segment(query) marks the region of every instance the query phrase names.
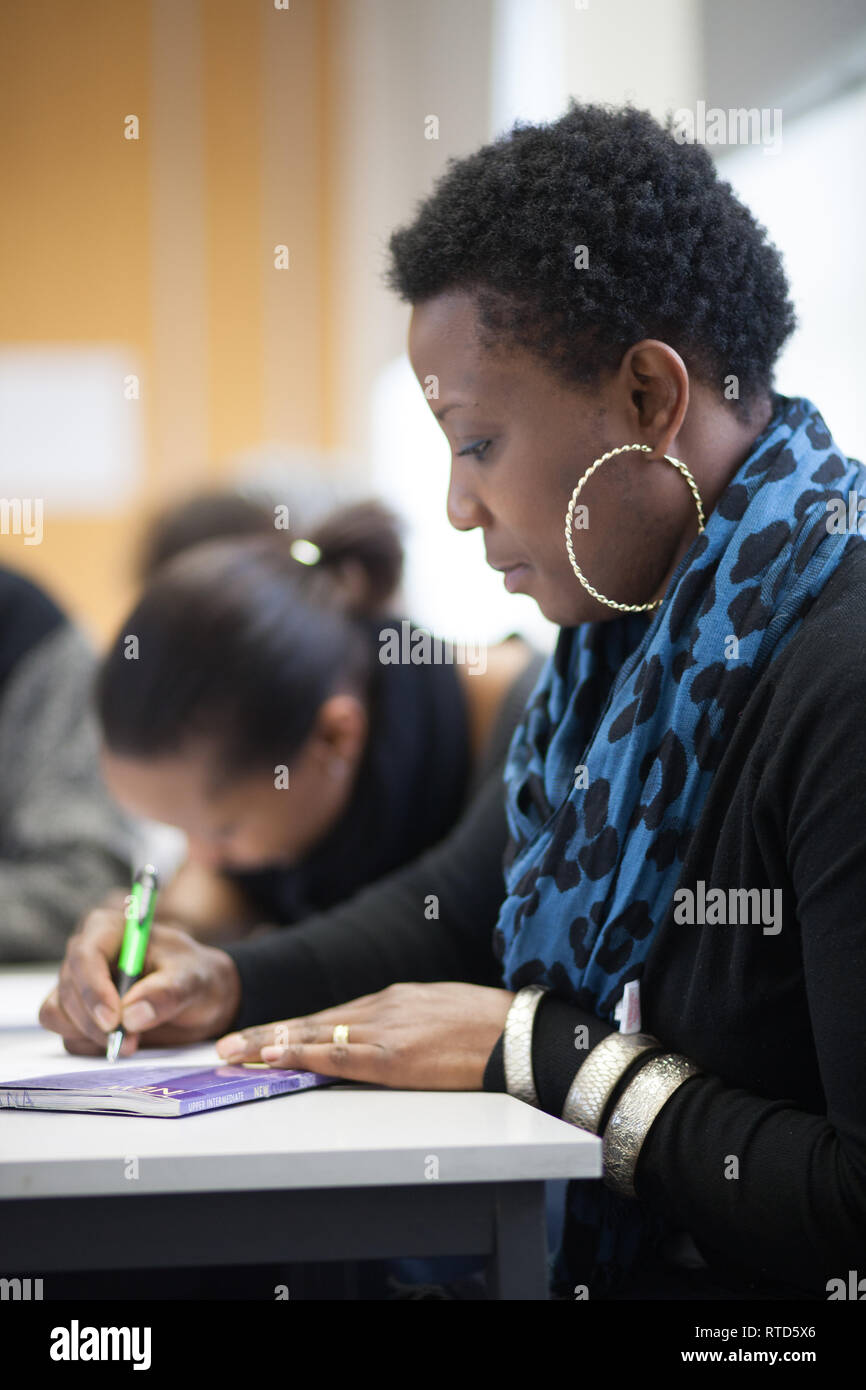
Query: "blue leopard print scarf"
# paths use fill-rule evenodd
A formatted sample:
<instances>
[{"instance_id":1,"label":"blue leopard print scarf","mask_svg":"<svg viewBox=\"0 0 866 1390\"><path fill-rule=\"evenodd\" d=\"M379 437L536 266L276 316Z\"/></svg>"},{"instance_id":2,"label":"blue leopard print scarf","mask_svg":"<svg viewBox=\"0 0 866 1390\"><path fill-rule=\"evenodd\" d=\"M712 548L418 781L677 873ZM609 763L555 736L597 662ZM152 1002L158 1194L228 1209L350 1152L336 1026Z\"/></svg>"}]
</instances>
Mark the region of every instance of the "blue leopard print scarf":
<instances>
[{"instance_id":1,"label":"blue leopard print scarf","mask_svg":"<svg viewBox=\"0 0 866 1390\"><path fill-rule=\"evenodd\" d=\"M866 496L866 469L837 449L819 412L808 399L773 395L772 417L674 574L664 601L656 611L562 630L511 742L505 773L510 840L505 875L507 893L493 938L508 989L541 983L610 1022L627 981L639 978L660 924L670 909L689 841L739 714L764 670L795 634L806 612L843 557L847 545L863 542L859 532L838 527L827 499L841 497L847 517L849 492ZM601 1295L618 1285L646 1239L658 1239L664 1232L635 1202L617 1197L600 1184L570 1183L564 1246L555 1263L557 1281L583 1283Z\"/></svg>"}]
</instances>

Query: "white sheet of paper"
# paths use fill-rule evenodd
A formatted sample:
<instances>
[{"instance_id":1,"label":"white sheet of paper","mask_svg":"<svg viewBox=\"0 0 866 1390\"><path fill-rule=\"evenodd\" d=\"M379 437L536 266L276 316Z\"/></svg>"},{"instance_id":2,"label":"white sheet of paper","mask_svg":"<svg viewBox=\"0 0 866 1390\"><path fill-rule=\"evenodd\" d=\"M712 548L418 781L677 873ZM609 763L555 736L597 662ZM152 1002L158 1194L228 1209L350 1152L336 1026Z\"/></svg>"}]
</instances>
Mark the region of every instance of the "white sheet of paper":
<instances>
[{"instance_id":1,"label":"white sheet of paper","mask_svg":"<svg viewBox=\"0 0 866 1390\"><path fill-rule=\"evenodd\" d=\"M60 1037L38 1026L38 1012L41 1004L56 982L58 967L49 965L0 970L0 1083L34 1076L91 1070L111 1066L105 1056L78 1056L67 1052ZM215 1066L222 1063L212 1042L177 1048L141 1048L130 1057L121 1057L113 1066L121 1068L137 1065L188 1063L192 1066Z\"/></svg>"},{"instance_id":2,"label":"white sheet of paper","mask_svg":"<svg viewBox=\"0 0 866 1390\"><path fill-rule=\"evenodd\" d=\"M40 1028L0 1031L0 1083L38 1076L93 1070L112 1066L104 1056L80 1056L67 1053L59 1037ZM223 1065L222 1060L216 1052L213 1042L177 1048L142 1048L130 1057L121 1057L113 1065L118 1071L135 1066L188 1064L192 1067Z\"/></svg>"},{"instance_id":3,"label":"white sheet of paper","mask_svg":"<svg viewBox=\"0 0 866 1390\"><path fill-rule=\"evenodd\" d=\"M0 1030L36 1026L40 1006L55 984L59 973L59 965L48 964L29 967L10 967L0 970ZM0 1045L2 1045L2 1031L0 1031Z\"/></svg>"}]
</instances>

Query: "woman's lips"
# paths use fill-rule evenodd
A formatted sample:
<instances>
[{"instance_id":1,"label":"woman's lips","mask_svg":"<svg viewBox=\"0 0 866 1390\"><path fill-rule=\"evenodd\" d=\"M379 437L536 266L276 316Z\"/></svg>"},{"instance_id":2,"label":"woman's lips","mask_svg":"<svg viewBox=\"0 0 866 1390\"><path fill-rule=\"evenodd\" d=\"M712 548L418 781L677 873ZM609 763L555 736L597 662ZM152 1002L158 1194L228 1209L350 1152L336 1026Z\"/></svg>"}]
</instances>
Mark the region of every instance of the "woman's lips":
<instances>
[{"instance_id":1,"label":"woman's lips","mask_svg":"<svg viewBox=\"0 0 866 1390\"><path fill-rule=\"evenodd\" d=\"M504 570L504 581L506 589L511 593L519 591L525 577L528 573L530 568L526 563L522 563Z\"/></svg>"}]
</instances>

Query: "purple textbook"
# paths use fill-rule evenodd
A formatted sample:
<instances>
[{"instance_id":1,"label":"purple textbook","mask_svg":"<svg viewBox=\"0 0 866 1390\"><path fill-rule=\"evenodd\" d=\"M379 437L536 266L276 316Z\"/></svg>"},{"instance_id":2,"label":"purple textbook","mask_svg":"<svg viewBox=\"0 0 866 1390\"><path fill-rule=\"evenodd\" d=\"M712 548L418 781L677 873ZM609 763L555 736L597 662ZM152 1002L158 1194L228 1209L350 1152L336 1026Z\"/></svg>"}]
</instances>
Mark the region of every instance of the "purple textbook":
<instances>
[{"instance_id":1,"label":"purple textbook","mask_svg":"<svg viewBox=\"0 0 866 1390\"><path fill-rule=\"evenodd\" d=\"M337 1078L306 1072L271 1068L263 1064L224 1064L214 1068L185 1066L117 1067L40 1077L0 1083L0 1108L106 1113L134 1116L175 1117L333 1083Z\"/></svg>"}]
</instances>

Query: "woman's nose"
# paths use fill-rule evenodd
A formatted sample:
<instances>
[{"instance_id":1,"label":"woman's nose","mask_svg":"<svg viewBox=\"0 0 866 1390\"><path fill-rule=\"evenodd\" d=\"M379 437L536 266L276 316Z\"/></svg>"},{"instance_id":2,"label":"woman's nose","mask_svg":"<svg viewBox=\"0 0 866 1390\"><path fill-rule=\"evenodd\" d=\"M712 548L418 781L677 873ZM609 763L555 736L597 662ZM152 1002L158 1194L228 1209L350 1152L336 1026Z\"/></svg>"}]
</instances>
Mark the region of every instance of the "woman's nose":
<instances>
[{"instance_id":1,"label":"woman's nose","mask_svg":"<svg viewBox=\"0 0 866 1390\"><path fill-rule=\"evenodd\" d=\"M446 510L449 522L456 530L467 531L485 525L489 518L489 514L479 500L466 479L461 476L456 468L452 468L447 497Z\"/></svg>"}]
</instances>

